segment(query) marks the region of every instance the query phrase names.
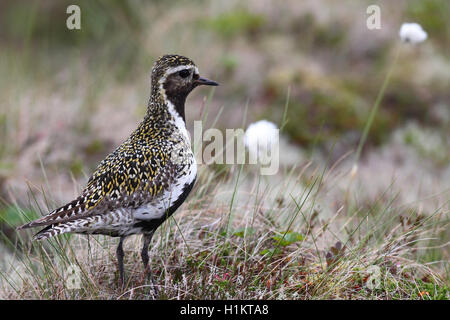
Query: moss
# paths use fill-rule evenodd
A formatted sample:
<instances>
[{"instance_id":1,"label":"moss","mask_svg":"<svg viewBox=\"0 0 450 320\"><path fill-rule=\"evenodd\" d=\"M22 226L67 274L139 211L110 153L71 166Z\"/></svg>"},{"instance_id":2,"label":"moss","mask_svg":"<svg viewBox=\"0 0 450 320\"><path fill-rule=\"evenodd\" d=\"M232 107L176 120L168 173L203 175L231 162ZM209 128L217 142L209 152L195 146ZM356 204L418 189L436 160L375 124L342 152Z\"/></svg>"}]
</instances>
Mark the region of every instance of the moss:
<instances>
[{"instance_id":1,"label":"moss","mask_svg":"<svg viewBox=\"0 0 450 320\"><path fill-rule=\"evenodd\" d=\"M241 8L237 8L231 11L223 13L213 18L201 20L201 24L213 30L221 36L225 38L230 38L234 37L238 35L249 35L254 34L260 31L262 27L265 23L265 20L263 16L249 12L247 9Z\"/></svg>"},{"instance_id":2,"label":"moss","mask_svg":"<svg viewBox=\"0 0 450 320\"><path fill-rule=\"evenodd\" d=\"M344 92L337 91L331 92L323 92L320 90L315 90L305 94L301 97L293 97L289 103L288 115L285 130L292 140L306 147L313 147L315 144L322 145L327 142L342 138L345 133L357 131L361 132L367 119L369 110L367 107L367 102L358 96ZM383 142L387 137L394 124L386 113L381 110L377 115L369 137L371 143L377 145ZM271 119L274 115L269 112L266 115ZM281 100L279 103L281 109Z\"/></svg>"},{"instance_id":3,"label":"moss","mask_svg":"<svg viewBox=\"0 0 450 320\"><path fill-rule=\"evenodd\" d=\"M83 171L83 163L79 158L75 158L70 164L70 165L69 169L71 173L75 178L80 177Z\"/></svg>"},{"instance_id":4,"label":"moss","mask_svg":"<svg viewBox=\"0 0 450 320\"><path fill-rule=\"evenodd\" d=\"M384 289L389 292L393 292L392 299L405 299L407 294L407 298L413 300L449 300L449 287L443 284L442 285L432 282L426 282L423 280L419 279L415 281L406 282L406 281L401 284L402 288L402 292L396 289L397 283L390 283L386 285ZM403 291L406 294L402 294Z\"/></svg>"},{"instance_id":5,"label":"moss","mask_svg":"<svg viewBox=\"0 0 450 320\"><path fill-rule=\"evenodd\" d=\"M105 148L104 142L103 141L98 139L95 139L88 144L85 149L85 153L88 155L94 155L103 152Z\"/></svg>"},{"instance_id":6,"label":"moss","mask_svg":"<svg viewBox=\"0 0 450 320\"><path fill-rule=\"evenodd\" d=\"M314 44L319 47L335 48L338 47L345 42L346 38L346 31L342 25L338 23L333 23L325 26L319 25L315 28L314 33L315 37L314 38Z\"/></svg>"},{"instance_id":7,"label":"moss","mask_svg":"<svg viewBox=\"0 0 450 320\"><path fill-rule=\"evenodd\" d=\"M238 58L236 56L228 55L223 55L225 56L221 57L220 62L224 69L226 74L230 75L236 68L239 64Z\"/></svg>"},{"instance_id":8,"label":"moss","mask_svg":"<svg viewBox=\"0 0 450 320\"><path fill-rule=\"evenodd\" d=\"M436 165L440 165L444 166L447 165L450 157L450 153L447 148L443 147L449 144L446 141L446 137L435 130L424 128L413 122L407 125L403 130L403 142L408 145L414 148L422 157L432 159Z\"/></svg>"},{"instance_id":9,"label":"moss","mask_svg":"<svg viewBox=\"0 0 450 320\"><path fill-rule=\"evenodd\" d=\"M302 48L306 50L319 49L335 49L340 47L347 39L347 31L345 26L339 21L332 21L326 24L319 23L311 13L307 13L289 23L289 30L295 38L295 42Z\"/></svg>"},{"instance_id":10,"label":"moss","mask_svg":"<svg viewBox=\"0 0 450 320\"><path fill-rule=\"evenodd\" d=\"M400 79L392 84L387 90L382 103L383 109L388 112L394 119L398 123L413 119L415 119L423 123L428 122L428 112L430 103L429 99L420 96L416 91L414 86L410 84L404 79Z\"/></svg>"},{"instance_id":11,"label":"moss","mask_svg":"<svg viewBox=\"0 0 450 320\"><path fill-rule=\"evenodd\" d=\"M354 139L360 136L376 97L385 72L385 68L372 68L373 75L362 80L361 75L353 73L334 75L309 74L307 70L286 70L278 69L270 72L266 78L264 97L271 107L261 113L261 117L268 118L276 122L281 123L279 110L283 110L287 86L292 87L285 132L294 141L305 147L313 147L316 143L320 146L335 140L347 139L345 145L358 143ZM439 97L432 96L425 90L417 90L417 86L407 73L398 73L394 77L386 91L369 133L367 143L372 146L380 145L385 142L392 132L412 119L425 126L436 125L430 113L430 108Z\"/></svg>"}]
</instances>

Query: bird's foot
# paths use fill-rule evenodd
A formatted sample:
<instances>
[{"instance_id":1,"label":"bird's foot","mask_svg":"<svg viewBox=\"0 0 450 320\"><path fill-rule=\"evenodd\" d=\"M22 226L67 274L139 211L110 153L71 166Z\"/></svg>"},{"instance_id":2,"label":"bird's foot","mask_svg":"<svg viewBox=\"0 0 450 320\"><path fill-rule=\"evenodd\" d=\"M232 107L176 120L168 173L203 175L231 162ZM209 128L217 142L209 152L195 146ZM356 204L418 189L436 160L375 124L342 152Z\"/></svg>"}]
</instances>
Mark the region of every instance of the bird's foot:
<instances>
[{"instance_id":1,"label":"bird's foot","mask_svg":"<svg viewBox=\"0 0 450 320\"><path fill-rule=\"evenodd\" d=\"M120 275L118 282L118 288L122 291L124 291L126 287L126 283L125 278L124 278L121 276Z\"/></svg>"},{"instance_id":2,"label":"bird's foot","mask_svg":"<svg viewBox=\"0 0 450 320\"><path fill-rule=\"evenodd\" d=\"M153 279L152 273L150 269L148 267L144 269L144 281L148 282L149 281L153 290L153 291L156 297L159 293L159 292L158 288Z\"/></svg>"}]
</instances>

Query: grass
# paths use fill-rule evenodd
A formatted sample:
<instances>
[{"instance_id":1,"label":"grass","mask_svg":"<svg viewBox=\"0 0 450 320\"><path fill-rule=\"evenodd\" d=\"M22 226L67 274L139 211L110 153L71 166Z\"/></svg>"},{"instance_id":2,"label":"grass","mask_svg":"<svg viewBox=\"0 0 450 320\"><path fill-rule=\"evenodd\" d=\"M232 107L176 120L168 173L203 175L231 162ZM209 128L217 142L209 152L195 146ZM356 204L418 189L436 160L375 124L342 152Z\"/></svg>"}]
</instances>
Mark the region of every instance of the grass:
<instances>
[{"instance_id":1,"label":"grass","mask_svg":"<svg viewBox=\"0 0 450 320\"><path fill-rule=\"evenodd\" d=\"M395 55L381 87L373 106L370 112L362 133L362 135L356 151L355 158L355 165L359 161L361 154L362 149L367 139L369 131L371 127L385 93L387 87L391 78L392 72L398 60L400 52L400 46L398 46Z\"/></svg>"},{"instance_id":2,"label":"grass","mask_svg":"<svg viewBox=\"0 0 450 320\"><path fill-rule=\"evenodd\" d=\"M378 92L390 46L382 41L359 54L349 41L353 35L338 24L335 29L325 22L319 29L311 23L295 27L299 17L288 15L286 24L275 15L244 7L221 11L207 18L200 14L203 3L184 7L170 6L165 15L163 4L142 8L129 4L130 17L123 15L119 1L99 20L86 22L83 33L67 35L66 29L49 28L58 32L49 38L39 21L48 20L37 7L30 11L29 23L19 30L23 54L17 56L17 48L4 42L0 67L7 76L0 80L2 96L6 99L0 110L0 211L2 242L7 248L0 265L0 298L7 299L419 299L449 299L448 243L449 239L449 191L444 181L436 182L427 167L429 141L409 134L407 143L421 149L425 160L409 165L424 178L410 181L400 160L395 159L395 176L388 167L369 166L370 155L384 152L370 140L385 142L392 128L400 126L411 108L433 107L430 103L446 97L439 77L435 86L421 90L417 84L402 90L387 90L387 83L398 84L400 76L409 77L419 69L397 68L390 81L391 68ZM247 118L258 118L268 107L285 135L312 146L312 153L292 166L282 166L278 175L269 177L258 176L252 166L201 166L196 186L188 200L154 235L150 254L155 283L160 289L156 296L144 277L139 255L141 246L139 235L131 237L125 242L125 263L127 283L124 289L119 287L115 252L118 240L102 236L63 235L44 242L30 242L32 231L15 232L16 226L46 213L79 191L81 182L93 165L126 136L145 110L148 65L161 53L154 43L161 43L164 51L176 51L195 56L202 71L224 84L214 96L212 90L202 106L189 112L206 125L209 115L215 117L211 127L232 126L219 117L236 113L238 126L245 127ZM344 133L364 127L357 152L358 170L350 171L347 159L358 141L335 159L327 156L329 145L345 138ZM429 5L411 4L411 15L425 19L439 1L432 0ZM87 7L86 21L97 16L96 9L106 9L100 3ZM371 191L386 171L391 175L376 192ZM92 45L112 28L103 46ZM444 152L439 158L441 167L448 166L448 155ZM216 101L225 107L213 111L208 108ZM404 60L415 63L420 54L412 54ZM416 188L414 198L401 196L407 191ZM434 57L432 49L420 53L427 59ZM383 125L384 118L393 118L387 131ZM141 11L146 23L131 16ZM268 40L281 46L276 50L266 44ZM188 102L191 106L200 105L198 98ZM266 84L273 72L275 80L270 86ZM74 280L80 281L78 289L71 289ZM445 135L445 124L435 128ZM369 113L365 102L375 103ZM406 96L405 101L395 100L398 94ZM381 100L390 106L392 110L382 108ZM304 31L307 25L313 25L310 33ZM279 7L288 12L288 3ZM221 56L220 64L210 63ZM436 42L430 31L430 43ZM418 103L422 94L428 98ZM355 61L366 61L355 67Z\"/></svg>"},{"instance_id":3,"label":"grass","mask_svg":"<svg viewBox=\"0 0 450 320\"><path fill-rule=\"evenodd\" d=\"M341 167L341 162L331 163L312 160L270 177L259 176L248 166L224 166L218 172L207 166L201 166L197 184L186 204L155 233L150 254L154 280L159 289L157 296L144 277L140 257L140 236L129 237L125 245L125 263L127 283L124 289L119 287L115 253L117 239L101 236L64 235L44 242L30 242L31 231L14 233L14 227L54 209L58 196L51 191L48 181L43 189L30 185L28 205L12 201L1 216L10 233L15 234L14 240L4 232L4 240L8 245L14 258L0 275L0 297L7 299L449 299L448 267L445 254L446 234L449 226L447 202L433 212L420 212L421 200L408 205L396 203L396 191L391 184L372 201L361 200L364 190L351 188L354 176ZM210 109L207 101L200 117L206 123ZM288 112L290 90L288 90L284 113ZM337 181L345 181L347 189L339 189ZM78 289L71 289L73 279L80 283ZM338 193L338 201L329 195L333 190ZM321 208L325 203L335 201L334 205L327 208ZM47 176L44 165L41 161L45 181ZM76 181L72 189L79 190ZM283 116L283 124L290 120ZM74 271L79 275L73 278ZM216 124L218 115L212 125Z\"/></svg>"},{"instance_id":4,"label":"grass","mask_svg":"<svg viewBox=\"0 0 450 320\"><path fill-rule=\"evenodd\" d=\"M244 169L231 170L218 181L213 183L216 172L202 166L198 182L188 202L156 232L150 253L154 279L159 289L159 295L154 294L149 283L144 279L139 254L140 236L132 236L125 243L125 268L128 282L123 290L119 287L115 253L117 239L101 236L63 235L45 242L30 242L30 232L21 233L14 243L10 244L18 261L1 274L0 297L8 299L435 299L449 299L448 280L429 264L437 261L420 262L420 258L433 248L426 249L440 233L448 229L448 213L443 208L426 216L420 215L417 211L395 206L393 192L389 189L372 203L346 203L327 219L316 205L316 200L325 196L323 185L331 177L337 175L337 166L308 169L309 165L292 171L277 185ZM79 289L69 289L74 269L79 273ZM30 220L22 208L16 207L15 219ZM28 213L45 211L34 199ZM44 196L53 202L52 195L33 192L33 199ZM291 190L281 201L283 190ZM304 176L309 176L308 183L302 184Z\"/></svg>"}]
</instances>

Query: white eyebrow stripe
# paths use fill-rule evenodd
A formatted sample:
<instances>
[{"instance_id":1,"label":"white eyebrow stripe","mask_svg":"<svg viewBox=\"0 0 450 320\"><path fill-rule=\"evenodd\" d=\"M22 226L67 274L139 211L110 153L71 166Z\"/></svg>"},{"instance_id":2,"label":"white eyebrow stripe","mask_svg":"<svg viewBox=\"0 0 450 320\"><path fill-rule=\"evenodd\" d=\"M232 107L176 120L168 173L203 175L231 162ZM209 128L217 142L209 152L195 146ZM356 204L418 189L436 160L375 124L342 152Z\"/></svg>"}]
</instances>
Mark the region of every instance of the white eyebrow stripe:
<instances>
[{"instance_id":1,"label":"white eyebrow stripe","mask_svg":"<svg viewBox=\"0 0 450 320\"><path fill-rule=\"evenodd\" d=\"M167 75L180 71L184 69L192 69L195 67L191 65L181 65L179 66L170 68L166 71L165 75Z\"/></svg>"},{"instance_id":2,"label":"white eyebrow stripe","mask_svg":"<svg viewBox=\"0 0 450 320\"><path fill-rule=\"evenodd\" d=\"M179 66L170 68L166 71L165 75L166 77L171 74L175 73L184 69L194 69L194 71L198 73L198 68L196 66L190 65L181 65Z\"/></svg>"},{"instance_id":3,"label":"white eyebrow stripe","mask_svg":"<svg viewBox=\"0 0 450 320\"><path fill-rule=\"evenodd\" d=\"M165 81L169 75L175 73L184 69L194 69L194 73L199 74L198 68L196 66L190 65L180 65L180 66L169 68L161 78L160 77L159 83L160 85L165 82Z\"/></svg>"}]
</instances>

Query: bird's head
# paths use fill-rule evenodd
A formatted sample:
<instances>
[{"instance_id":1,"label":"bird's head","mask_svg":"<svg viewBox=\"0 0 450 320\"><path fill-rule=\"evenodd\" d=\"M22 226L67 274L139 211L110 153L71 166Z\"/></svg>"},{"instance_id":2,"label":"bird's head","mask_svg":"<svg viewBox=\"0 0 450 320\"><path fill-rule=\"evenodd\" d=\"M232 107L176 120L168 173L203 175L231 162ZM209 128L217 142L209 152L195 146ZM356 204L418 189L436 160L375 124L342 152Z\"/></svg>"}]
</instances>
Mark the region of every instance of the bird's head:
<instances>
[{"instance_id":1,"label":"bird's head","mask_svg":"<svg viewBox=\"0 0 450 320\"><path fill-rule=\"evenodd\" d=\"M164 55L156 61L152 69L152 94L158 93L162 95L164 99L169 101L176 105L180 103L184 104L184 102L188 94L196 87L202 85L217 86L218 83L200 76L197 67L192 60L186 57L178 55Z\"/></svg>"}]
</instances>

